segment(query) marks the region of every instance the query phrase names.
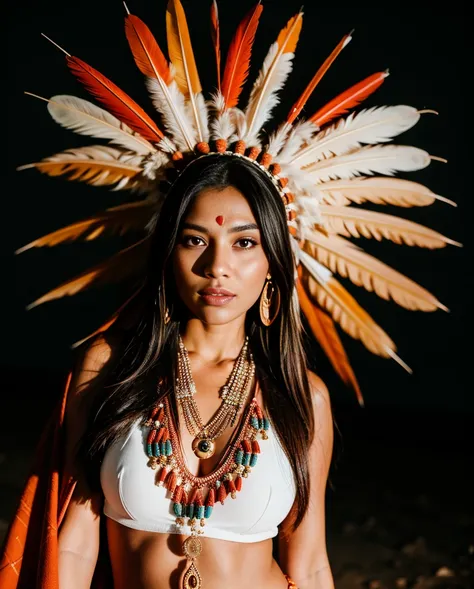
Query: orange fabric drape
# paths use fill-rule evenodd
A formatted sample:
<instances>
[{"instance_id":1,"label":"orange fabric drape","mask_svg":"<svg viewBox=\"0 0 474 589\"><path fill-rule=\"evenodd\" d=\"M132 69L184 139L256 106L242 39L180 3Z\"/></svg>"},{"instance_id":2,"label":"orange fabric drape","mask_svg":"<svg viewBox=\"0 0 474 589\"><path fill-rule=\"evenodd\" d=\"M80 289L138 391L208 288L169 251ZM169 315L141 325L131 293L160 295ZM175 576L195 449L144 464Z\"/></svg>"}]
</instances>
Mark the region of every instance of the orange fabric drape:
<instances>
[{"instance_id":1,"label":"orange fabric drape","mask_svg":"<svg viewBox=\"0 0 474 589\"><path fill-rule=\"evenodd\" d=\"M43 432L39 443L36 449L32 467L17 508L8 530L2 549L0 565L0 588L5 589L59 589L58 570L58 531L75 487L75 482L63 472L63 451L65 439L64 419L68 392L71 378L69 373L64 393ZM93 582L94 589L106 589L104 577L99 578L100 564Z\"/></svg>"}]
</instances>

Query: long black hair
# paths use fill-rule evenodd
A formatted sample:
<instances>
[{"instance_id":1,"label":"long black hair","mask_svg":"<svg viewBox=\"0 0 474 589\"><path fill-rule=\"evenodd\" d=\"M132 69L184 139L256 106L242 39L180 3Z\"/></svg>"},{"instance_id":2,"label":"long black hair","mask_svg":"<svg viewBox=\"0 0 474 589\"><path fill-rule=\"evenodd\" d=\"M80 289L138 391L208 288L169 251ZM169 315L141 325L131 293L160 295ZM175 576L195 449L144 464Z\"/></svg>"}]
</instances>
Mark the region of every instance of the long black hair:
<instances>
[{"instance_id":1,"label":"long black hair","mask_svg":"<svg viewBox=\"0 0 474 589\"><path fill-rule=\"evenodd\" d=\"M124 434L140 415L146 416L152 405L157 402L157 382L162 382L158 395L168 395L173 388L180 324L186 317L187 310L177 294L173 272L172 255L185 215L196 196L206 188L222 189L231 186L240 191L248 201L260 230L262 245L267 258L272 279L280 291L281 305L277 318L270 327L264 327L259 318L258 301L246 314L246 328L256 365L256 375L260 385L266 410L293 470L297 496L293 527L297 527L305 514L309 499L308 450L314 434L314 417L303 340L303 331L294 282L294 262L283 202L272 181L250 161L234 156L213 154L193 161L175 180L165 198L151 239L146 280L139 297L139 306L133 310L137 318L127 332L122 333L113 352L115 356L97 391L80 452L92 485L97 489L100 463L106 449L117 437ZM170 322L163 321L168 308Z\"/></svg>"}]
</instances>

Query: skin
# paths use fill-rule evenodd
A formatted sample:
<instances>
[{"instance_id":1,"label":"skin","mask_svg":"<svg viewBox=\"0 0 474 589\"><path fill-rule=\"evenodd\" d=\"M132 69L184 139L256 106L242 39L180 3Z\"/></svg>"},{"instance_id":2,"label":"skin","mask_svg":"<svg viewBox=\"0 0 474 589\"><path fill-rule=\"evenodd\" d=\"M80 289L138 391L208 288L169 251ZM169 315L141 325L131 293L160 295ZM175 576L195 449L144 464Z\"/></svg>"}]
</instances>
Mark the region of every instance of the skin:
<instances>
[{"instance_id":1,"label":"skin","mask_svg":"<svg viewBox=\"0 0 474 589\"><path fill-rule=\"evenodd\" d=\"M203 421L207 421L219 407L218 391L230 373L245 338L244 323L246 312L259 299L269 268L254 216L244 196L232 186L222 190L208 189L198 195L188 213L175 250L173 262L177 289L191 316L181 335L189 354L192 372L198 393L196 399ZM224 541L202 537L203 551L198 560L198 568L205 582L205 589L236 589L247 586L257 589L287 589L287 584L282 569L297 582L299 589L330 589L334 587L325 545L324 497L333 444L332 417L327 389L316 375L308 373L314 400L316 435L308 455L311 484L310 506L302 524L292 535L279 534L280 565L272 558L272 540L249 544ZM69 468L78 482L59 534L59 568L61 589L89 588L99 549L99 527L103 497L91 496L80 473L74 472L72 449L84 426L86 406L80 414L78 400L84 395L90 382L107 362L112 352L110 344L103 339L90 349L73 383L67 413ZM107 518L107 532L115 589L164 589L177 587L187 567L181 552L182 536L174 534L157 534L130 529ZM183 422L180 430L188 471L203 477L214 469L233 431L229 427L217 441L216 455L206 460L199 460L191 450L192 439ZM207 305L199 293L205 287L224 287L236 295L231 302L223 306ZM292 516L291 512L280 528L285 531Z\"/></svg>"}]
</instances>

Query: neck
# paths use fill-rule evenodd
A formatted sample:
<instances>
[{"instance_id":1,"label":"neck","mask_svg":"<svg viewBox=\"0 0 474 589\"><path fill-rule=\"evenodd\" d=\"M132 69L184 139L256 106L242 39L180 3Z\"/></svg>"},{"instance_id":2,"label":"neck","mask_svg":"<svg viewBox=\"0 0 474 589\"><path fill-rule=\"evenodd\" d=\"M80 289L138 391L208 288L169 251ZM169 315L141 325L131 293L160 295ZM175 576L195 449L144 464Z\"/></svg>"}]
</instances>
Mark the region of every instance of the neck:
<instances>
[{"instance_id":1,"label":"neck","mask_svg":"<svg viewBox=\"0 0 474 589\"><path fill-rule=\"evenodd\" d=\"M219 363L226 360L234 360L238 355L244 343L245 337L245 316L223 325L212 325L206 324L195 318L189 320L185 326L181 335L184 344L189 353L198 355L204 361L210 363Z\"/></svg>"}]
</instances>

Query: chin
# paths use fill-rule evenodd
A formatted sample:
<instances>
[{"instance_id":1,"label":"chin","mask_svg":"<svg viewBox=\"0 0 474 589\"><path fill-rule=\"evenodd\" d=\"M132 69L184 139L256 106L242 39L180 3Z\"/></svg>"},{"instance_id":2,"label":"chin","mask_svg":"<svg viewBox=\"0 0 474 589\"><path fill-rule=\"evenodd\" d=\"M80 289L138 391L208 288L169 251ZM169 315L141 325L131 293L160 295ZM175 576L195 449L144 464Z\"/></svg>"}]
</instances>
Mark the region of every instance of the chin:
<instances>
[{"instance_id":1,"label":"chin","mask_svg":"<svg viewBox=\"0 0 474 589\"><path fill-rule=\"evenodd\" d=\"M246 315L247 309L238 310L227 307L216 307L208 305L204 306L200 306L192 311L195 317L196 317L204 323L210 325L224 325L232 322L241 317Z\"/></svg>"}]
</instances>

